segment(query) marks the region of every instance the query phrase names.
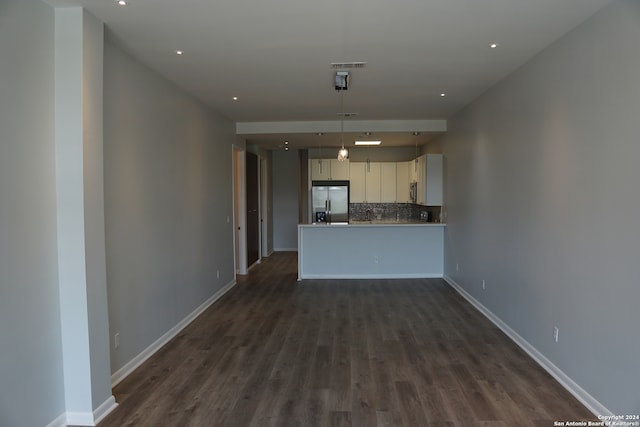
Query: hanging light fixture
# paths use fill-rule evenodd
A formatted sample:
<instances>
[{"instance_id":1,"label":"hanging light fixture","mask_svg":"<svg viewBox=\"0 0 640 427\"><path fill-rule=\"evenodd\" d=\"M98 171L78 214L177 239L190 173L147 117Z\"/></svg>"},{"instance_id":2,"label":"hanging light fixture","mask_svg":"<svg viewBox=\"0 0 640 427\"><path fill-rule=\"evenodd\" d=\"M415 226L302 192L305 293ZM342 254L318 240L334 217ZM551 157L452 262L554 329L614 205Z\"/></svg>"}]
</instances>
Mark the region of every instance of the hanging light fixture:
<instances>
[{"instance_id":1,"label":"hanging light fixture","mask_svg":"<svg viewBox=\"0 0 640 427\"><path fill-rule=\"evenodd\" d=\"M344 161L348 159L348 151L344 146L344 115L342 115L341 124L341 149L339 149L337 159L340 161Z\"/></svg>"},{"instance_id":2,"label":"hanging light fixture","mask_svg":"<svg viewBox=\"0 0 640 427\"><path fill-rule=\"evenodd\" d=\"M339 149L337 157L338 161L344 161L348 159L348 150L344 146L344 115L345 117L344 108L343 95L344 91L348 89L349 76L349 72L336 72L336 84L335 89L340 92L340 100L341 106L340 110L341 120L341 148Z\"/></svg>"}]
</instances>

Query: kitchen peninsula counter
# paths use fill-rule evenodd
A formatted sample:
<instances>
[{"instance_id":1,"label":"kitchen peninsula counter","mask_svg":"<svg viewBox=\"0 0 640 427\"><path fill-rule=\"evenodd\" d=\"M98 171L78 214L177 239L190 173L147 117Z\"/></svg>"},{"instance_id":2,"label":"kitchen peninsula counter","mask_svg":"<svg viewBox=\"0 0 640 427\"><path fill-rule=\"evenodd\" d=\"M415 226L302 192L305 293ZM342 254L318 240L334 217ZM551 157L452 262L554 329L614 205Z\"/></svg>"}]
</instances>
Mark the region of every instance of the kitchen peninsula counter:
<instances>
[{"instance_id":1,"label":"kitchen peninsula counter","mask_svg":"<svg viewBox=\"0 0 640 427\"><path fill-rule=\"evenodd\" d=\"M379 278L428 278L443 277L444 251L444 230L447 224L407 221L372 220L374 221L354 221L348 224L307 224L298 226L298 279L356 279Z\"/></svg>"}]
</instances>

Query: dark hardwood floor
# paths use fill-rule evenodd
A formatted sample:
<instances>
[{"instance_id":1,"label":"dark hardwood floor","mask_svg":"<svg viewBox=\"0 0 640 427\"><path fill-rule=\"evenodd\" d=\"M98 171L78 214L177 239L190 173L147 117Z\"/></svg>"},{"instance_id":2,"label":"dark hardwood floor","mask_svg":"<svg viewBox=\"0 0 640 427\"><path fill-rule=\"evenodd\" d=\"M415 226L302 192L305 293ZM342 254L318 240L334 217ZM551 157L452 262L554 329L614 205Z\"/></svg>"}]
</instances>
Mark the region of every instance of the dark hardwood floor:
<instances>
[{"instance_id":1,"label":"dark hardwood floor","mask_svg":"<svg viewBox=\"0 0 640 427\"><path fill-rule=\"evenodd\" d=\"M114 389L119 407L98 426L545 426L552 426L554 421L598 420L499 330L440 279L388 280L310 280L297 283L297 257L295 253L275 253L238 281L237 285L161 350Z\"/></svg>"}]
</instances>

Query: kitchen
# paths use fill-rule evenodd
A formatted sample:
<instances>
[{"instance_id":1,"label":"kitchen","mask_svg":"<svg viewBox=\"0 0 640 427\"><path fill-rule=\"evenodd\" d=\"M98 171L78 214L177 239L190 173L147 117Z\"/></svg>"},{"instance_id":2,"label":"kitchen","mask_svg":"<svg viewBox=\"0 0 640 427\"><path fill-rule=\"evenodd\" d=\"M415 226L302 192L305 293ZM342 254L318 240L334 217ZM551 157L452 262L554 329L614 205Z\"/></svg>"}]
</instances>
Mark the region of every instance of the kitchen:
<instances>
[{"instance_id":1,"label":"kitchen","mask_svg":"<svg viewBox=\"0 0 640 427\"><path fill-rule=\"evenodd\" d=\"M422 278L443 277L444 251L443 168L443 155L438 153L418 154L416 146L415 157L398 161L370 161L368 149L364 161L312 158L308 160L308 177L306 185L310 206L309 223L298 224L298 280L314 278Z\"/></svg>"}]
</instances>

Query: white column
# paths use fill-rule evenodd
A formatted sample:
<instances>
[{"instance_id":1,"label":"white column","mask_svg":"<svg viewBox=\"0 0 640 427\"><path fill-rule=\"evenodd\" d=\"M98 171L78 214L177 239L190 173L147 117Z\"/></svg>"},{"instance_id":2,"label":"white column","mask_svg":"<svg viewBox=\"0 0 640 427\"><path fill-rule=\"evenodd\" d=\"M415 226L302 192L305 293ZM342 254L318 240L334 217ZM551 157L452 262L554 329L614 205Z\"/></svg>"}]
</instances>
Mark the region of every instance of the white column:
<instances>
[{"instance_id":1,"label":"white column","mask_svg":"<svg viewBox=\"0 0 640 427\"><path fill-rule=\"evenodd\" d=\"M56 177L59 281L66 411L68 424L94 425L116 405L111 393L104 223L103 170L102 148L103 140L102 112L103 100L103 24L81 8L58 8L55 12L55 117Z\"/></svg>"}]
</instances>

